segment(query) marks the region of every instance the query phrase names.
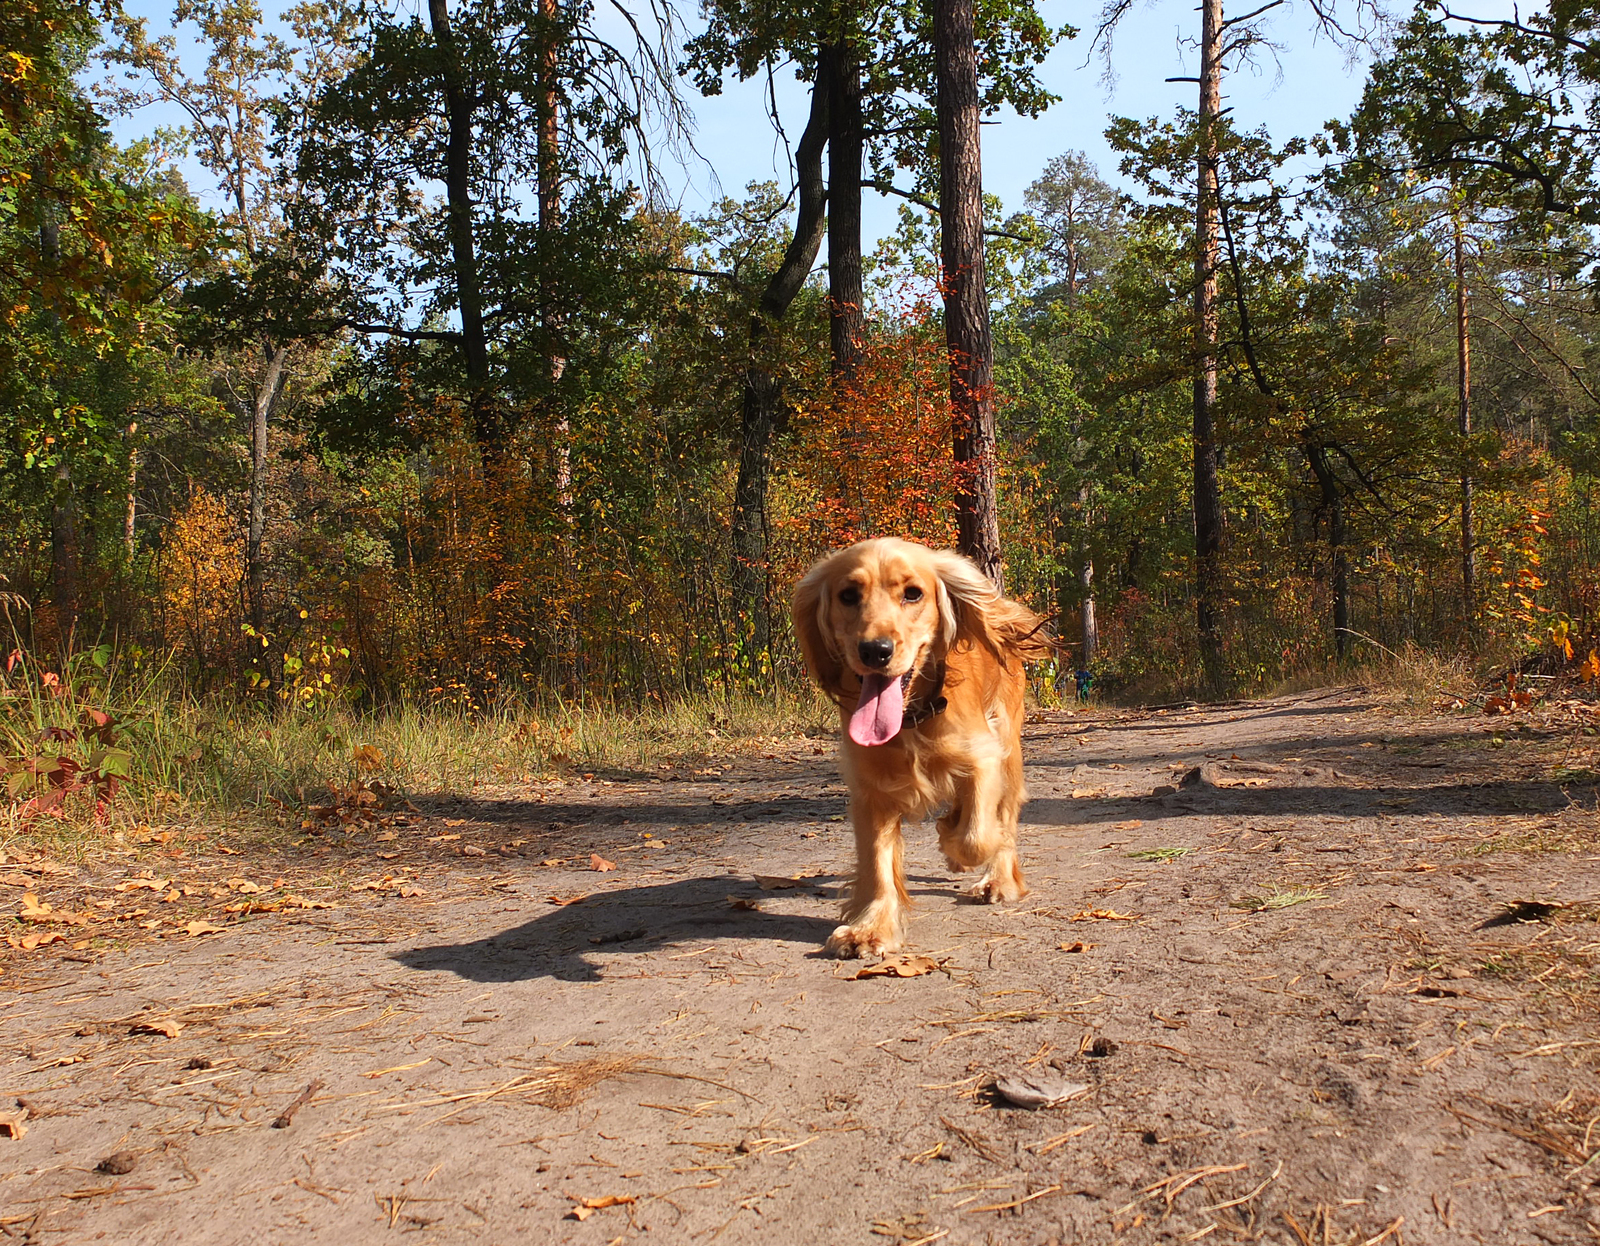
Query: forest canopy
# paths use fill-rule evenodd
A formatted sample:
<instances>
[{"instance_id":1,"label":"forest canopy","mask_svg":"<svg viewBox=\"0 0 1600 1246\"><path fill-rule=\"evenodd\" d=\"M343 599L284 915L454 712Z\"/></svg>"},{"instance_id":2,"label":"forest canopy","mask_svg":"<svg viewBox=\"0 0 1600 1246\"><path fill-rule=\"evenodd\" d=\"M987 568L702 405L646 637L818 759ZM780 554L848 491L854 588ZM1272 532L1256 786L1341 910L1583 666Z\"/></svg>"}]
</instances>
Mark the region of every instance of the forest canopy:
<instances>
[{"instance_id":1,"label":"forest canopy","mask_svg":"<svg viewBox=\"0 0 1600 1246\"><path fill-rule=\"evenodd\" d=\"M170 663L193 689L277 704L492 703L508 691L628 704L768 689L800 672L784 609L789 585L820 552L877 533L967 547L1014 594L1054 617L1063 652L1039 682L1046 696L1079 667L1113 694L1241 690L1404 647L1586 658L1597 624L1596 182L1597 36L1591 7L1557 2L1514 20L1479 20L1426 3L1391 25L1363 8L1199 13L1197 107L1108 122L1117 170L1072 151L1045 153L1024 202L1003 204L975 181L977 123L1051 114L1042 58L1076 30L1017 0L925 3L594 7L583 0L432 0L413 9L319 0L268 13L249 0L179 0L166 34L107 0L15 0L0 15L0 571L16 650L56 655L108 646L125 661ZM792 144L792 177L745 187L696 215L672 206L662 170L694 157L694 106L729 82L784 75L803 84L805 112L768 118ZM1360 107L1313 136L1236 128L1218 85L1290 22L1349 41L1371 64ZM863 239L863 194L900 204L895 233ZM1092 40L1112 41L1123 10L1109 5Z\"/></svg>"}]
</instances>

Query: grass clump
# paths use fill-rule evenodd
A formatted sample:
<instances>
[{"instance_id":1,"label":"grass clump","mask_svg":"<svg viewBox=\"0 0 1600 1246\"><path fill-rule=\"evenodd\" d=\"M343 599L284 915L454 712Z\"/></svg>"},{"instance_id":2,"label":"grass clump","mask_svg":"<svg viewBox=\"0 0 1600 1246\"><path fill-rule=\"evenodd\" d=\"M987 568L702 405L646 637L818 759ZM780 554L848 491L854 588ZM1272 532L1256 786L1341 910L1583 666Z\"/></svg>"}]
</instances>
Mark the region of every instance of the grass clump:
<instances>
[{"instance_id":1,"label":"grass clump","mask_svg":"<svg viewBox=\"0 0 1600 1246\"><path fill-rule=\"evenodd\" d=\"M808 690L779 689L765 697L692 697L639 709L507 696L487 710L412 701L365 711L333 699L307 704L193 695L173 668L120 660L105 647L56 663L39 662L15 650L0 677L0 749L7 785L0 797L0 852L30 845L77 856L120 831L199 825L214 830L261 828L283 820L298 823L299 812L356 783L370 783L406 797L467 796L482 789L578 777L628 778L690 765L715 766L728 756L757 754L832 732L833 709Z\"/></svg>"},{"instance_id":2,"label":"grass clump","mask_svg":"<svg viewBox=\"0 0 1600 1246\"><path fill-rule=\"evenodd\" d=\"M1256 895L1246 895L1230 903L1230 907L1249 912L1259 912L1277 910L1312 901L1327 899L1327 894L1310 887L1297 887L1285 888L1271 887Z\"/></svg>"},{"instance_id":3,"label":"grass clump","mask_svg":"<svg viewBox=\"0 0 1600 1246\"><path fill-rule=\"evenodd\" d=\"M1193 852L1193 847L1159 847L1132 852L1125 854L1129 859L1145 861L1168 862L1179 859Z\"/></svg>"}]
</instances>

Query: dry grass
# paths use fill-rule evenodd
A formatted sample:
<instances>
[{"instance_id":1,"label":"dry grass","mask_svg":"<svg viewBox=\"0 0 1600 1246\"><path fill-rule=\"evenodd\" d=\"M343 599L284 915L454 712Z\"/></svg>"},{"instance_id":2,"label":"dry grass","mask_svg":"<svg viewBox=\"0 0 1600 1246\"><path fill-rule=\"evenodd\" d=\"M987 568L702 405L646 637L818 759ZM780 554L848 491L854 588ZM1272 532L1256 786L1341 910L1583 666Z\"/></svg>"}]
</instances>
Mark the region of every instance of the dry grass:
<instances>
[{"instance_id":1,"label":"dry grass","mask_svg":"<svg viewBox=\"0 0 1600 1246\"><path fill-rule=\"evenodd\" d=\"M346 789L358 780L376 780L403 797L466 796L479 789L575 775L625 776L761 752L832 733L835 711L809 690L776 690L765 698L685 698L665 706L629 707L509 698L485 712L412 704L364 713L338 703L313 708L193 698L162 670L131 680L81 661L58 673L19 667L0 687L0 747L15 767L28 759L69 753L86 762L92 750L87 741L54 739L49 732L80 732L86 710L111 714L130 776L110 800L98 805L89 792L74 793L59 810L40 813L23 793L0 803L0 853L15 855L42 848L56 858L81 859L112 842L143 842L170 830L257 833L278 826L297 826L306 807L328 804L330 784Z\"/></svg>"}]
</instances>

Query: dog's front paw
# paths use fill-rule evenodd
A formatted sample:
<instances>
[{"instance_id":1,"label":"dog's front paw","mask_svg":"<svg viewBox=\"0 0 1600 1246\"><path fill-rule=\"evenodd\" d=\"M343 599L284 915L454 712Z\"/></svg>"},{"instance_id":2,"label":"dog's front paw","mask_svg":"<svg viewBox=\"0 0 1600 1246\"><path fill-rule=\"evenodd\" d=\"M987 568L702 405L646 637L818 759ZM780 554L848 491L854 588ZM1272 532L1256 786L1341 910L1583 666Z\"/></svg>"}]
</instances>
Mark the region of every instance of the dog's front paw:
<instances>
[{"instance_id":1,"label":"dog's front paw","mask_svg":"<svg viewBox=\"0 0 1600 1246\"><path fill-rule=\"evenodd\" d=\"M900 939L896 934L876 927L846 925L838 926L827 941L826 951L842 959L851 959L871 955L883 956L900 948Z\"/></svg>"},{"instance_id":2,"label":"dog's front paw","mask_svg":"<svg viewBox=\"0 0 1600 1246\"><path fill-rule=\"evenodd\" d=\"M964 895L978 902L988 904L1013 902L1020 899L1028 893L1027 885L1009 871L987 874L977 883L965 889Z\"/></svg>"}]
</instances>

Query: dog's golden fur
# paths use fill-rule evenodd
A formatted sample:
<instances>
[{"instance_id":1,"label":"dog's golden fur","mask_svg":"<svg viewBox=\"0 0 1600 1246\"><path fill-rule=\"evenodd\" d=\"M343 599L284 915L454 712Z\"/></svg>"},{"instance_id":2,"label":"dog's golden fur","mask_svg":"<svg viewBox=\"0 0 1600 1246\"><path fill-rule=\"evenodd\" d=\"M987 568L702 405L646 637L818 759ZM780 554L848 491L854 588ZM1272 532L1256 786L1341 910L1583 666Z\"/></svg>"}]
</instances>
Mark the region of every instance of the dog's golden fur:
<instances>
[{"instance_id":1,"label":"dog's golden fur","mask_svg":"<svg viewBox=\"0 0 1600 1246\"><path fill-rule=\"evenodd\" d=\"M1014 900L1027 893L1015 846L1019 811L1025 800L1021 751L1026 662L1050 654L1038 615L1001 595L972 562L957 554L895 539L862 541L819 562L799 582L793 596L793 620L809 672L839 708L847 727L869 669L860 654L861 641L892 641L892 658L878 673L892 678L912 674L905 700L917 707L942 694L946 707L914 723L911 716L887 744L864 746L843 731L841 754L857 848L857 874L842 924L828 940L828 949L844 957L892 952L902 942L908 894L904 882L901 823L946 808L937 823L940 847L952 871L981 870L968 894L987 902Z\"/></svg>"}]
</instances>

